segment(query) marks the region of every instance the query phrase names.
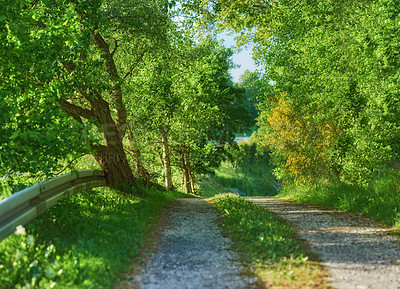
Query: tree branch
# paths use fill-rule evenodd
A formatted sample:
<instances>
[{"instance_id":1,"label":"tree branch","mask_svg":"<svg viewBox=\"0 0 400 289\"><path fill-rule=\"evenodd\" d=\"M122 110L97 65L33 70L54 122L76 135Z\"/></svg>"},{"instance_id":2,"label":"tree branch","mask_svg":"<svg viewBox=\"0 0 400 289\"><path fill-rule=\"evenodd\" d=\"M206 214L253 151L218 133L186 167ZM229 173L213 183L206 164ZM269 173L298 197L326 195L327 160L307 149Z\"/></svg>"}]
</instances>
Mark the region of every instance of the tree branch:
<instances>
[{"instance_id":1,"label":"tree branch","mask_svg":"<svg viewBox=\"0 0 400 289\"><path fill-rule=\"evenodd\" d=\"M141 62L144 56L147 51L148 50L143 50L135 62L131 64L130 68L129 69L124 76L123 79L126 79L127 77L132 75L133 70L137 64L138 65Z\"/></svg>"},{"instance_id":2,"label":"tree branch","mask_svg":"<svg viewBox=\"0 0 400 289\"><path fill-rule=\"evenodd\" d=\"M76 68L75 64L71 61L65 61L63 62L62 63L62 64L64 68L68 73L72 73Z\"/></svg>"},{"instance_id":3,"label":"tree branch","mask_svg":"<svg viewBox=\"0 0 400 289\"><path fill-rule=\"evenodd\" d=\"M113 95L113 102L115 105L116 118L115 120L121 139L125 136L126 129L127 117L126 108L122 96L121 79L115 64L112 53L110 51L110 47L100 33L92 31L92 36L96 46L105 53L106 67L106 72L110 75L113 86L112 97Z\"/></svg>"},{"instance_id":4,"label":"tree branch","mask_svg":"<svg viewBox=\"0 0 400 289\"><path fill-rule=\"evenodd\" d=\"M118 43L117 39L112 38L114 41L114 48L112 52L111 53L111 57L113 57L119 46Z\"/></svg>"},{"instance_id":5,"label":"tree branch","mask_svg":"<svg viewBox=\"0 0 400 289\"><path fill-rule=\"evenodd\" d=\"M93 112L90 110L76 105L72 103L65 100L61 100L60 103L63 111L67 113L69 115L73 117L77 120L81 122L82 122L81 118L89 119L93 117L95 117Z\"/></svg>"}]
</instances>

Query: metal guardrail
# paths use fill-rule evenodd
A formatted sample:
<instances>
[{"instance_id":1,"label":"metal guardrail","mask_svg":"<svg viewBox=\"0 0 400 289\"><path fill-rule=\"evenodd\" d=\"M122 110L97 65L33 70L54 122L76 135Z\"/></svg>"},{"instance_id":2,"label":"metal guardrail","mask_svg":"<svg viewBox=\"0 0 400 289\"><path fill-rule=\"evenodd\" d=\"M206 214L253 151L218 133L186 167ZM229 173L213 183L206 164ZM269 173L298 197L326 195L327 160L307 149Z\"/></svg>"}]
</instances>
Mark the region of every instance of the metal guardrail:
<instances>
[{"instance_id":1,"label":"metal guardrail","mask_svg":"<svg viewBox=\"0 0 400 289\"><path fill-rule=\"evenodd\" d=\"M39 183L16 193L0 202L0 241L12 234L18 225L24 225L34 219L48 209L57 204L58 201L65 199L76 193L96 187L107 186L103 170L82 170L68 174L58 176L50 180Z\"/></svg>"}]
</instances>

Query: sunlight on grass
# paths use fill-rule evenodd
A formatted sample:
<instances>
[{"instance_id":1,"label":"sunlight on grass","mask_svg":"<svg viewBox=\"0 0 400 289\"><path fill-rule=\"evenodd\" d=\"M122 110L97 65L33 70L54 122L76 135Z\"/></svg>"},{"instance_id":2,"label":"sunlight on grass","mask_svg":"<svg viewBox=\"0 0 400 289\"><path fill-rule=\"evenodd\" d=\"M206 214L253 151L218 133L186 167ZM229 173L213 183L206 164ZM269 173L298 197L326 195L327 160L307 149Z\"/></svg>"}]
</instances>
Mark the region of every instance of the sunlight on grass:
<instances>
[{"instance_id":1,"label":"sunlight on grass","mask_svg":"<svg viewBox=\"0 0 400 289\"><path fill-rule=\"evenodd\" d=\"M239 252L248 269L250 274L255 274L266 288L329 288L324 278L327 276L327 271L321 268L321 266L314 256L306 251L301 241L299 241L294 233L288 225L279 218L268 212L263 208L244 199L231 194L218 195L211 201L219 210L223 216L222 223L228 234L235 241L234 246Z\"/></svg>"},{"instance_id":2,"label":"sunlight on grass","mask_svg":"<svg viewBox=\"0 0 400 289\"><path fill-rule=\"evenodd\" d=\"M289 183L279 195L280 198L286 198L291 200L313 204L333 209L355 213L370 217L387 225L400 227L400 173L395 172L375 180L366 187L356 186L343 183L339 183L328 185L317 186L312 188L304 187L299 187Z\"/></svg>"},{"instance_id":3,"label":"sunlight on grass","mask_svg":"<svg viewBox=\"0 0 400 289\"><path fill-rule=\"evenodd\" d=\"M229 162L224 162L219 168L215 170L215 176L202 176L200 182L200 192L203 197L210 197L221 192L232 192L234 188L235 188L249 196L272 196L277 194L276 189L271 185L267 185L264 183L277 183L276 179L268 173L269 170L267 164L257 163L252 163L242 164L241 166L235 167Z\"/></svg>"},{"instance_id":4,"label":"sunlight on grass","mask_svg":"<svg viewBox=\"0 0 400 289\"><path fill-rule=\"evenodd\" d=\"M245 196L273 196L277 194L277 191L271 183L278 183L278 181L272 173L272 166L269 161L269 157L265 149L253 143L239 143L238 145L229 148L230 155L226 161L222 162L220 166L216 169L214 175L204 175L200 177L200 187L199 191L201 196L210 197L222 192L233 192Z\"/></svg>"},{"instance_id":5,"label":"sunlight on grass","mask_svg":"<svg viewBox=\"0 0 400 289\"><path fill-rule=\"evenodd\" d=\"M80 193L61 202L21 230L22 234L13 234L0 243L0 289L24 288L113 288L114 284L122 277L120 273L128 267L143 246L143 237L161 209L169 200L182 195L176 192L162 192L152 188L147 188L148 197L144 199L139 199L105 188Z\"/></svg>"}]
</instances>

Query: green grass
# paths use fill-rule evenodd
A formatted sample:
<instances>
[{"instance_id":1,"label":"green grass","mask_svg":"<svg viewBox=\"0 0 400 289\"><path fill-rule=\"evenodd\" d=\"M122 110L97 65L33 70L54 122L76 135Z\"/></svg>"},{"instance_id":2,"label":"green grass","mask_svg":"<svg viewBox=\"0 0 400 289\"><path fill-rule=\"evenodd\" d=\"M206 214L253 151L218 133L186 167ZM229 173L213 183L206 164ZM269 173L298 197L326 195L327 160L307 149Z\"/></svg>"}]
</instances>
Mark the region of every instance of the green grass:
<instances>
[{"instance_id":1,"label":"green grass","mask_svg":"<svg viewBox=\"0 0 400 289\"><path fill-rule=\"evenodd\" d=\"M279 218L268 212L263 208L244 199L230 194L224 194L215 197L212 202L219 210L223 216L222 223L226 230L232 238L241 255L243 260L251 272L259 277L263 287L268 288L328 288L323 278L326 274L318 262L309 260L309 254L305 251L301 241L299 241L289 226Z\"/></svg>"},{"instance_id":2,"label":"green grass","mask_svg":"<svg viewBox=\"0 0 400 289\"><path fill-rule=\"evenodd\" d=\"M122 276L121 273L129 267L134 257L138 255L144 241L143 237L149 229L153 221L164 205L172 199L182 195L176 192L161 192L151 188L147 188L148 197L144 199L134 198L106 188L81 193L61 202L24 228L19 229L20 233L11 235L0 243L0 288L113 288Z\"/></svg>"},{"instance_id":3,"label":"green grass","mask_svg":"<svg viewBox=\"0 0 400 289\"><path fill-rule=\"evenodd\" d=\"M313 204L337 210L346 211L370 217L387 225L400 227L400 174L396 173L376 180L367 187L356 186L343 183L339 183L330 185L323 185L312 188L302 187L297 187L294 185L288 185L277 197L290 199L295 201Z\"/></svg>"},{"instance_id":4,"label":"green grass","mask_svg":"<svg viewBox=\"0 0 400 289\"><path fill-rule=\"evenodd\" d=\"M273 166L270 164L270 160L268 152L265 147L259 145L253 136L246 142L239 142L226 148L226 161L222 162L220 166L214 171L214 175L200 176L200 185L199 192L201 196L210 197L222 192L229 192L238 193L243 196L272 196L277 194L277 190L273 186L265 183L278 183L277 179L272 173Z\"/></svg>"},{"instance_id":5,"label":"green grass","mask_svg":"<svg viewBox=\"0 0 400 289\"><path fill-rule=\"evenodd\" d=\"M223 162L219 168L215 170L215 176L202 176L200 180L200 187L199 192L201 196L207 197L211 197L224 191L228 191L233 192L235 188L249 196L272 196L277 194L276 189L271 185L266 185L263 183L277 183L276 179L272 174L267 160L265 161L249 161L236 166L233 165L229 162Z\"/></svg>"}]
</instances>

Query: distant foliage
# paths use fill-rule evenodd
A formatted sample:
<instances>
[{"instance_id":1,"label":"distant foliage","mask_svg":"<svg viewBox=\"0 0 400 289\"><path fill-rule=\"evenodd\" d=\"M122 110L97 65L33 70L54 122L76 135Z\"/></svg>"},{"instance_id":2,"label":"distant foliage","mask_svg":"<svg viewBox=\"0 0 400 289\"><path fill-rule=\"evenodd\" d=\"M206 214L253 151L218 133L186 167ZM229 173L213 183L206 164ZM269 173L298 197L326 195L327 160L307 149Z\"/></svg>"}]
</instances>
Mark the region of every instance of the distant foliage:
<instances>
[{"instance_id":1,"label":"distant foliage","mask_svg":"<svg viewBox=\"0 0 400 289\"><path fill-rule=\"evenodd\" d=\"M240 142L231 146L227 147L227 154L229 161L234 165L232 166L238 167L250 163L261 163L268 164L269 160L269 152L267 148L263 146L256 142L249 140L251 141L245 142Z\"/></svg>"}]
</instances>

